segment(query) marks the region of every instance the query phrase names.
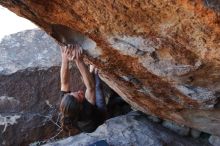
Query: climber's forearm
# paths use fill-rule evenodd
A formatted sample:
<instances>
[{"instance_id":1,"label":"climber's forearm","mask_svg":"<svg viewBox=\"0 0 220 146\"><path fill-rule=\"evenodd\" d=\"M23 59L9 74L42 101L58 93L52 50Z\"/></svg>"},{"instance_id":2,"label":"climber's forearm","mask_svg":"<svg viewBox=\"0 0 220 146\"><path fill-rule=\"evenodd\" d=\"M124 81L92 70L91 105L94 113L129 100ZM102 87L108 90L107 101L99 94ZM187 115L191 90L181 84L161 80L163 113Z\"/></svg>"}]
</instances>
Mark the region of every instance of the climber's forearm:
<instances>
[{"instance_id":1,"label":"climber's forearm","mask_svg":"<svg viewBox=\"0 0 220 146\"><path fill-rule=\"evenodd\" d=\"M82 76L83 80L84 83L86 87L86 91L85 95L88 100L93 104L95 104L95 85L94 78L93 78L91 73L89 71L87 67L83 61L82 59L77 59L79 60L75 60L77 66Z\"/></svg>"},{"instance_id":2,"label":"climber's forearm","mask_svg":"<svg viewBox=\"0 0 220 146\"><path fill-rule=\"evenodd\" d=\"M66 54L62 54L62 60L60 73L61 85L61 91L69 91L70 89L69 77L70 75L69 66L69 62L66 56L64 55Z\"/></svg>"},{"instance_id":3,"label":"climber's forearm","mask_svg":"<svg viewBox=\"0 0 220 146\"><path fill-rule=\"evenodd\" d=\"M80 60L76 61L76 64L81 74L85 85L87 89L95 89L95 85L94 80L91 73L89 71L87 67L83 61L81 60L82 61L78 61Z\"/></svg>"}]
</instances>

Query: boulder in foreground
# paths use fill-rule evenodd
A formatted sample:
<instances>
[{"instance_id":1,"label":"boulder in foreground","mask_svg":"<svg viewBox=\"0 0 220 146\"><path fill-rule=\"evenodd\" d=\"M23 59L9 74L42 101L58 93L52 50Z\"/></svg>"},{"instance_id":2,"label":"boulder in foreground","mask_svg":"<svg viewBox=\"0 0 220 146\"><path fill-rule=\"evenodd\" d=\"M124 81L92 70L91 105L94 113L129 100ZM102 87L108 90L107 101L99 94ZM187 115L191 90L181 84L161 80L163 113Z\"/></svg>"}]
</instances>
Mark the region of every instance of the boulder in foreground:
<instances>
[{"instance_id":1,"label":"boulder in foreground","mask_svg":"<svg viewBox=\"0 0 220 146\"><path fill-rule=\"evenodd\" d=\"M166 145L173 146L210 146L208 143L200 142L194 139L188 137L184 137L180 136L157 123L151 122L145 115L138 112L131 112L129 114L111 119L107 121L102 125L94 132L89 134L85 133L80 134L76 136L71 137L52 143L43 146L55 146L53 145L60 146L86 146L100 140L105 140L112 146L162 146Z\"/></svg>"}]
</instances>

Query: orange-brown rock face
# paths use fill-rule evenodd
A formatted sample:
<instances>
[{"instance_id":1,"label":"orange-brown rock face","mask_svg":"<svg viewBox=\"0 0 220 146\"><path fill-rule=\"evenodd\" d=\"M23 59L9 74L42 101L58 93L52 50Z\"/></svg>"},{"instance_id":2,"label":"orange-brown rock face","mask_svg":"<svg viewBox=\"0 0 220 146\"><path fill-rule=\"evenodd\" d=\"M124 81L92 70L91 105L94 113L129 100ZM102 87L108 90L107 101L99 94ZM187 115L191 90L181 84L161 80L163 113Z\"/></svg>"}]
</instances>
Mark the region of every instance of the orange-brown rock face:
<instances>
[{"instance_id":1,"label":"orange-brown rock face","mask_svg":"<svg viewBox=\"0 0 220 146\"><path fill-rule=\"evenodd\" d=\"M47 32L62 44L79 42L87 54L85 59L89 62L96 65L100 70L103 80L122 96L126 101L138 109L144 112L156 115L162 118L167 119L216 135L220 136L220 106L219 108L220 74L220 2L217 0L143 0L142 1L136 0L71 0L2 0L0 4L8 8L19 15L31 20Z\"/></svg>"}]
</instances>

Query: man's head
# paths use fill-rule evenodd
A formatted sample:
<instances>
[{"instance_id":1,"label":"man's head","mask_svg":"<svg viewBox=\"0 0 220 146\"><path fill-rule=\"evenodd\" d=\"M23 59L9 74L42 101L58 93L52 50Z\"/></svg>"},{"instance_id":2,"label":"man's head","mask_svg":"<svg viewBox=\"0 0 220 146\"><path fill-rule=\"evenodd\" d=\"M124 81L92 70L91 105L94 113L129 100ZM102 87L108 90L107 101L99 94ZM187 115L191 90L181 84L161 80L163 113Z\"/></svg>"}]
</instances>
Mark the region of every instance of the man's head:
<instances>
[{"instance_id":1,"label":"man's head","mask_svg":"<svg viewBox=\"0 0 220 146\"><path fill-rule=\"evenodd\" d=\"M76 92L72 92L74 93L67 94L63 97L60 104L61 120L62 128L67 131L68 131L75 127L79 117L79 115L81 108L81 93ZM74 95L76 96L73 96Z\"/></svg>"},{"instance_id":2,"label":"man's head","mask_svg":"<svg viewBox=\"0 0 220 146\"><path fill-rule=\"evenodd\" d=\"M76 98L77 101L81 103L83 101L84 97L84 92L81 90L80 90L76 92L71 92L70 95L71 95L75 98Z\"/></svg>"}]
</instances>

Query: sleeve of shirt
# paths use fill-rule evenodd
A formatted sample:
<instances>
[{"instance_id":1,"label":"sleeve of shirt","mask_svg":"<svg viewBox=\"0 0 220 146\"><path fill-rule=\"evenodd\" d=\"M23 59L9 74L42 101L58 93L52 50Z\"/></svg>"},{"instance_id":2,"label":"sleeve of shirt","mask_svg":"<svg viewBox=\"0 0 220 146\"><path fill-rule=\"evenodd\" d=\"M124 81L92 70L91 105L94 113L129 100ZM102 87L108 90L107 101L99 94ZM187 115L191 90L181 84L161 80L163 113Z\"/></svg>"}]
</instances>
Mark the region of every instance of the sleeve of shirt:
<instances>
[{"instance_id":1,"label":"sleeve of shirt","mask_svg":"<svg viewBox=\"0 0 220 146\"><path fill-rule=\"evenodd\" d=\"M65 95L66 94L70 93L70 91L60 91L60 98L63 98Z\"/></svg>"}]
</instances>

